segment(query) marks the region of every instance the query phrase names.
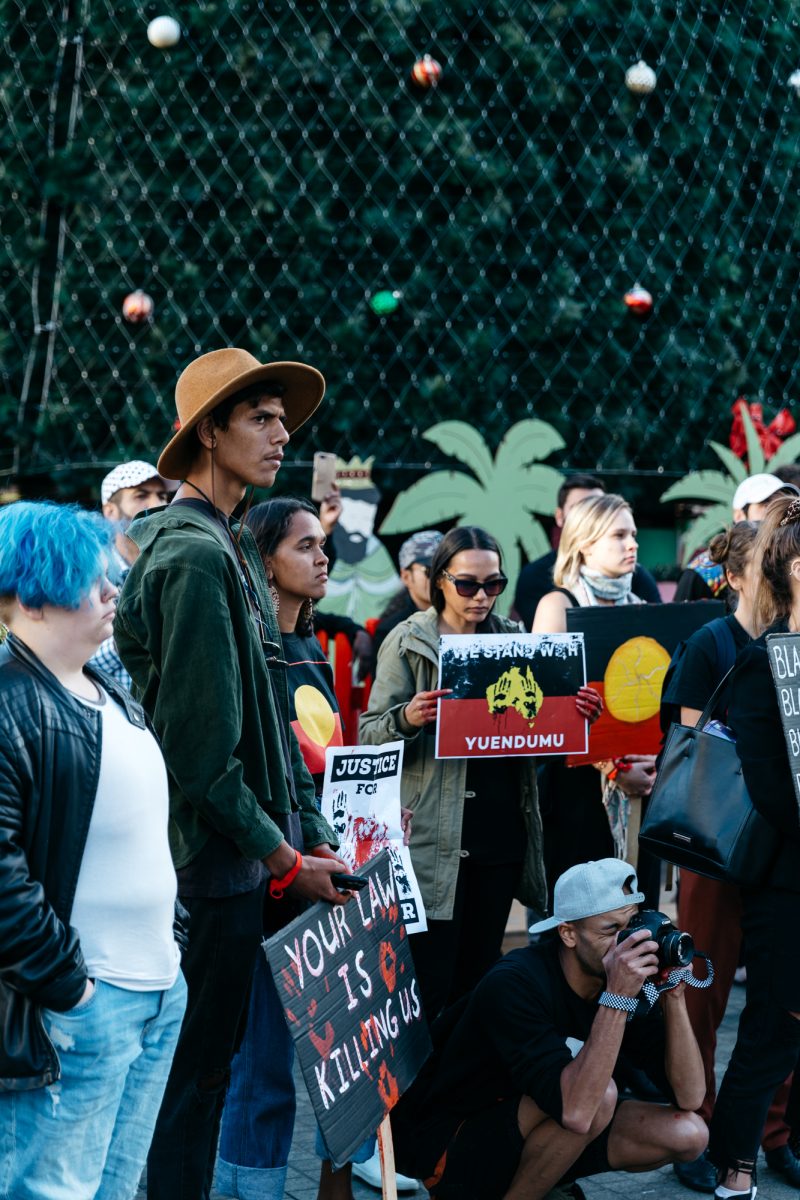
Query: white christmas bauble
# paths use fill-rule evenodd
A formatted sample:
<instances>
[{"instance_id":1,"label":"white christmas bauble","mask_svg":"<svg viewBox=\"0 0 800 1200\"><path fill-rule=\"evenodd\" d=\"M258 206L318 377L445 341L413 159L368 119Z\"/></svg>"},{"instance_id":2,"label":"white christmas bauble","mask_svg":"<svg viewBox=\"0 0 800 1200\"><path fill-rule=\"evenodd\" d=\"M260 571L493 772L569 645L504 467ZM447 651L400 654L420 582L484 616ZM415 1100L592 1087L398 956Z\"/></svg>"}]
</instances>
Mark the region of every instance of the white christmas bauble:
<instances>
[{"instance_id":1,"label":"white christmas bauble","mask_svg":"<svg viewBox=\"0 0 800 1200\"><path fill-rule=\"evenodd\" d=\"M645 62L641 60L626 71L625 78L626 87L633 93L643 95L652 93L656 86L656 75L652 68Z\"/></svg>"},{"instance_id":2,"label":"white christmas bauble","mask_svg":"<svg viewBox=\"0 0 800 1200\"><path fill-rule=\"evenodd\" d=\"M171 16L160 16L149 22L147 29L147 36L150 43L156 48L168 48L177 44L181 36L180 24Z\"/></svg>"},{"instance_id":3,"label":"white christmas bauble","mask_svg":"<svg viewBox=\"0 0 800 1200\"><path fill-rule=\"evenodd\" d=\"M800 92L800 68L791 74L788 80L788 85L795 89L796 91Z\"/></svg>"}]
</instances>

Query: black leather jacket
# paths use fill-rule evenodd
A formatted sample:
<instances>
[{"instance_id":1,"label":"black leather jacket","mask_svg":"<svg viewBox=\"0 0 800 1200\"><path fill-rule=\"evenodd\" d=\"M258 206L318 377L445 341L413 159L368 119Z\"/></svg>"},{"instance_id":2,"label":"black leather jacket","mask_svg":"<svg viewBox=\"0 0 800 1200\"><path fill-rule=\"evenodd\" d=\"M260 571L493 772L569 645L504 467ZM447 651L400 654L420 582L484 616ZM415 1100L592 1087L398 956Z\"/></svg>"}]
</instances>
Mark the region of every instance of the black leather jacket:
<instances>
[{"instance_id":1,"label":"black leather jacket","mask_svg":"<svg viewBox=\"0 0 800 1200\"><path fill-rule=\"evenodd\" d=\"M50 1084L61 1075L57 1053L43 1029L41 1007L64 1012L79 1002L88 978L77 934L69 922L98 783L101 755L101 715L72 696L21 641L10 634L0 648L0 1032L0 1090L26 1090ZM143 709L111 678L87 666L87 671L119 702L134 725L146 726Z\"/></svg>"}]
</instances>

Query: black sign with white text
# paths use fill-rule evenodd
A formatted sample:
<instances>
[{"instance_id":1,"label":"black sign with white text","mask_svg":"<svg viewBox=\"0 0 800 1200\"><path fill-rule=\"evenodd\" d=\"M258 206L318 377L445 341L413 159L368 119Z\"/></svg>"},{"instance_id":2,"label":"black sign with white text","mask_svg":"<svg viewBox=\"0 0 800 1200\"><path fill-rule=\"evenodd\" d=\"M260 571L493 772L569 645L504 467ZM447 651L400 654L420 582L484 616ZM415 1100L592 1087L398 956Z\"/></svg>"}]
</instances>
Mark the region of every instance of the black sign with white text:
<instances>
[{"instance_id":1,"label":"black sign with white text","mask_svg":"<svg viewBox=\"0 0 800 1200\"><path fill-rule=\"evenodd\" d=\"M800 808L800 634L787 633L767 635L766 642L771 671L776 690L781 721L787 749L797 803Z\"/></svg>"},{"instance_id":2,"label":"black sign with white text","mask_svg":"<svg viewBox=\"0 0 800 1200\"><path fill-rule=\"evenodd\" d=\"M266 955L283 1007L318 1123L334 1163L342 1165L377 1127L409 1086L431 1051L430 1035L422 1009L405 927L402 923L391 859L386 849L358 871L370 881L344 907L319 902L267 941Z\"/></svg>"}]
</instances>

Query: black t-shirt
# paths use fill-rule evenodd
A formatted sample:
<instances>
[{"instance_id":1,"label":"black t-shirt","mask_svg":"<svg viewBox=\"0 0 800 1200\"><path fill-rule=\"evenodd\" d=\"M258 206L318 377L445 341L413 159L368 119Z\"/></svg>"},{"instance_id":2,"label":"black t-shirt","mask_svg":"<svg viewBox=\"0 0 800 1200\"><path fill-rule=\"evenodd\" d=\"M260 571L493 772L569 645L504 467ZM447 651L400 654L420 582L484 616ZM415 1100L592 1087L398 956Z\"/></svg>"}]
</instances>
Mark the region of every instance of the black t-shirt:
<instances>
[{"instance_id":1,"label":"black t-shirt","mask_svg":"<svg viewBox=\"0 0 800 1200\"><path fill-rule=\"evenodd\" d=\"M402 1144L404 1165L410 1159L421 1178L428 1178L461 1122L499 1100L526 1095L558 1122L562 1116L561 1074L573 1057L565 1039L587 1040L598 1008L596 1001L585 1001L568 986L560 966L558 935L547 935L532 945L510 952L492 968L471 994L460 1013L450 1009L433 1025L434 1054L396 1110L397 1133ZM666 1097L673 1097L664 1066L666 1044L662 1010L658 1003L647 1014L627 1022L614 1077L634 1067L644 1072Z\"/></svg>"},{"instance_id":2,"label":"black t-shirt","mask_svg":"<svg viewBox=\"0 0 800 1200\"><path fill-rule=\"evenodd\" d=\"M325 752L328 746L341 746L343 742L342 726L334 686L332 667L316 637L285 633L281 635L287 673L286 677L289 702L289 718L306 765L313 778L317 794L321 793L325 768Z\"/></svg>"},{"instance_id":3,"label":"black t-shirt","mask_svg":"<svg viewBox=\"0 0 800 1200\"><path fill-rule=\"evenodd\" d=\"M683 654L662 697L662 704L696 709L702 711L722 678L724 667L719 662L715 638L708 626L704 626L694 632L686 642ZM736 655L751 642L750 636L732 614L723 619L732 634ZM729 699L729 684L720 696L714 714L724 716L727 711Z\"/></svg>"},{"instance_id":4,"label":"black t-shirt","mask_svg":"<svg viewBox=\"0 0 800 1200\"><path fill-rule=\"evenodd\" d=\"M525 565L519 574L514 601L514 608L527 631L531 628L538 604L543 596L554 590L553 574L556 558L556 551L551 551L540 558ZM656 581L646 569L638 564L634 571L632 583L632 592L647 603L661 603L661 598Z\"/></svg>"}]
</instances>

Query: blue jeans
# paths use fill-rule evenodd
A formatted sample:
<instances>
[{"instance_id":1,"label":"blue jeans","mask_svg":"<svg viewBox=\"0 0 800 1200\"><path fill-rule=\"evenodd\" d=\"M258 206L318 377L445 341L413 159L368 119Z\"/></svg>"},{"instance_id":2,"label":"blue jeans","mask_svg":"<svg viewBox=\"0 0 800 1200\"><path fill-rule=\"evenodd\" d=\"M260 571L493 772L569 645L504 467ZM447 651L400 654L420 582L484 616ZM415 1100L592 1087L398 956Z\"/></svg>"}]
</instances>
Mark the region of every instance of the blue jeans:
<instances>
[{"instance_id":1,"label":"blue jeans","mask_svg":"<svg viewBox=\"0 0 800 1200\"><path fill-rule=\"evenodd\" d=\"M30 1090L0 1093L0 1197L18 1200L130 1200L136 1193L168 1075L186 1004L186 986L181 973L169 991L133 992L98 981L88 1002L65 1013L42 1009L43 1024L60 1057L61 1077L55 1084Z\"/></svg>"},{"instance_id":2,"label":"blue jeans","mask_svg":"<svg viewBox=\"0 0 800 1200\"><path fill-rule=\"evenodd\" d=\"M239 1050L231 1065L231 1075L223 1112L215 1184L218 1190L239 1200L282 1200L294 1127L296 1103L292 1073L294 1050L281 1003L264 952L259 952L253 974L246 1028Z\"/></svg>"}]
</instances>

